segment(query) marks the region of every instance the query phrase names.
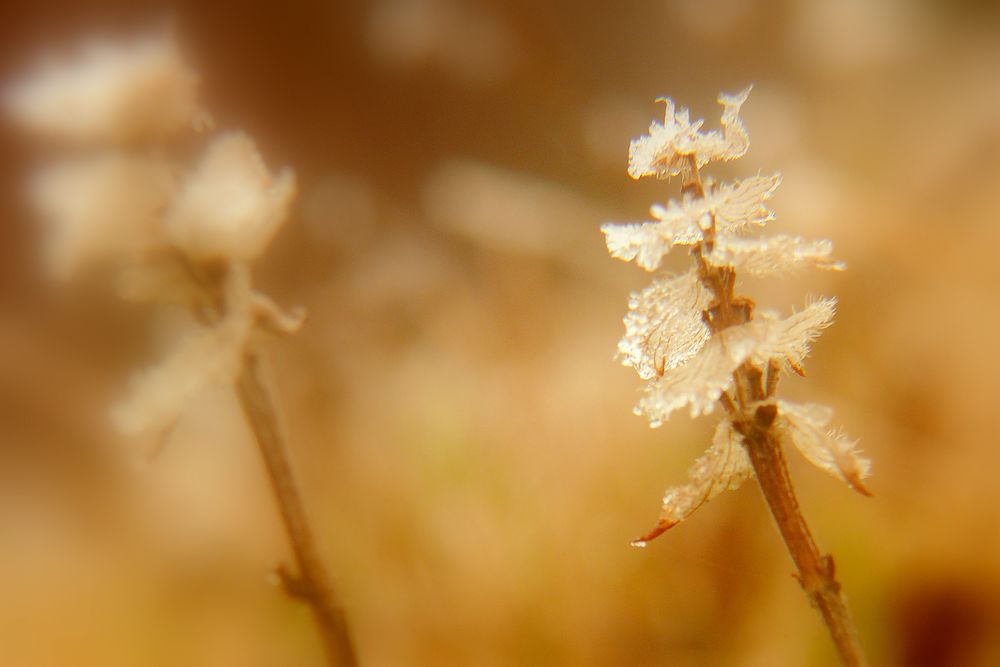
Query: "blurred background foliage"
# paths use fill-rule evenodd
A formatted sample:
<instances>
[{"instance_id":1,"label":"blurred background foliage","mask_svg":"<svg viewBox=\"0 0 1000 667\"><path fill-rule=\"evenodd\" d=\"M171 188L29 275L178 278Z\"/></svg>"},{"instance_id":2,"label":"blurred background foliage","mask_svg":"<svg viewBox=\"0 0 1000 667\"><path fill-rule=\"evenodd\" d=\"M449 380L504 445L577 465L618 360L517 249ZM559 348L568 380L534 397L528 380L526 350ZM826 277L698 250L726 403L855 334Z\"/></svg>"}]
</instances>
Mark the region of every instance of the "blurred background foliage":
<instances>
[{"instance_id":1,"label":"blurred background foliage","mask_svg":"<svg viewBox=\"0 0 1000 667\"><path fill-rule=\"evenodd\" d=\"M762 305L788 308L812 292L840 296L840 320L816 345L807 380L786 380L785 395L831 404L874 461L873 499L865 499L799 461L792 463L804 509L823 548L832 552L875 665L1000 665L1000 502L998 432L1000 287L1000 15L994 2L874 0L646 0L628 3L426 0L178 3L166 14L161 3L9 1L0 24L0 79L10 82L45 48L62 49L93 33L131 36L170 16L220 128L244 128L257 138L268 164L295 166L301 190L297 212L257 270L259 284L288 306L306 305L311 319L298 337L272 345L271 356L307 500L351 620L364 665L833 665L833 646L790 575L793 570L754 486L720 497L644 551L627 543L654 522L662 489L679 481L710 435L711 423L678 417L656 432L630 413L640 381L613 359L628 292L648 280L640 271L606 257L598 227L603 220L636 220L676 191L668 184L629 181L625 171L628 142L663 112L653 99L665 94L716 124L716 93L756 85L744 113L753 143L748 157L716 176L780 170L786 178L774 201L780 230L832 239L850 271L744 285ZM209 392L190 408L159 459L138 472L141 445L111 435L104 418L131 371L153 361L177 318L116 303L99 280L54 287L40 274L38 225L22 188L37 148L5 124L0 131L0 665L316 665L320 657L308 614L266 582L286 551L255 450L229 392Z\"/></svg>"}]
</instances>

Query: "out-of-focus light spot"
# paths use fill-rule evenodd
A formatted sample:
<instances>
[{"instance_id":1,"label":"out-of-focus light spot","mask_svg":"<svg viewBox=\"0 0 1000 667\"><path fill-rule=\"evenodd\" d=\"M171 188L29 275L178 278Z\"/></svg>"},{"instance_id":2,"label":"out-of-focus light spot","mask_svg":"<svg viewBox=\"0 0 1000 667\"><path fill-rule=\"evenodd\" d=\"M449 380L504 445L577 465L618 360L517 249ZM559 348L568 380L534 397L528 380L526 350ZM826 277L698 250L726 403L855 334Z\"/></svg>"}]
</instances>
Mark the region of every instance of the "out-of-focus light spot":
<instances>
[{"instance_id":1,"label":"out-of-focus light spot","mask_svg":"<svg viewBox=\"0 0 1000 667\"><path fill-rule=\"evenodd\" d=\"M762 169L771 170L778 168L788 160L798 157L805 150L804 139L806 134L803 101L788 90L759 81L754 90L752 100L742 110L746 125L751 135L751 148L747 156L748 160Z\"/></svg>"},{"instance_id":2,"label":"out-of-focus light spot","mask_svg":"<svg viewBox=\"0 0 1000 667\"><path fill-rule=\"evenodd\" d=\"M668 0L667 6L671 19L679 23L685 32L705 38L717 38L727 36L733 32L743 17L747 15L753 4L750 0L702 0L695 2L688 0Z\"/></svg>"},{"instance_id":3,"label":"out-of-focus light spot","mask_svg":"<svg viewBox=\"0 0 1000 667\"><path fill-rule=\"evenodd\" d=\"M630 140L640 135L647 130L652 119L648 106L619 96L607 96L598 99L587 107L582 115L583 131L585 146L595 162L604 165L620 168L627 153Z\"/></svg>"},{"instance_id":4,"label":"out-of-focus light spot","mask_svg":"<svg viewBox=\"0 0 1000 667\"><path fill-rule=\"evenodd\" d=\"M484 164L457 160L444 164L433 172L424 185L424 207L430 221L440 228L456 234L484 247L523 255L555 260L578 267L588 272L599 266L586 250L604 251L596 231L600 221L606 217L601 208L568 188L536 178Z\"/></svg>"},{"instance_id":5,"label":"out-of-focus light spot","mask_svg":"<svg viewBox=\"0 0 1000 667\"><path fill-rule=\"evenodd\" d=\"M842 239L849 230L837 223L845 217L845 207L850 198L847 194L835 169L819 160L803 157L782 167L783 183L776 197L775 207L780 220L788 220L789 224L806 236L836 236Z\"/></svg>"},{"instance_id":6,"label":"out-of-focus light spot","mask_svg":"<svg viewBox=\"0 0 1000 667\"><path fill-rule=\"evenodd\" d=\"M920 40L923 25L916 4L902 0L813 0L808 2L795 3L791 16L790 47L793 57L807 65L821 67L831 72L850 71L858 68L890 62L906 56L914 50Z\"/></svg>"},{"instance_id":7,"label":"out-of-focus light spot","mask_svg":"<svg viewBox=\"0 0 1000 667\"><path fill-rule=\"evenodd\" d=\"M464 3L447 0L380 0L368 15L367 42L370 53L385 66L401 69L413 69L437 64L463 82L469 84L485 84L498 82L506 78L514 66L519 51L516 38L508 25L492 12L474 3Z\"/></svg>"},{"instance_id":8,"label":"out-of-focus light spot","mask_svg":"<svg viewBox=\"0 0 1000 667\"><path fill-rule=\"evenodd\" d=\"M305 230L312 239L344 251L356 251L367 245L371 239L376 225L377 207L376 194L370 184L352 175L345 173L329 173L306 190L302 196L301 213Z\"/></svg>"}]
</instances>

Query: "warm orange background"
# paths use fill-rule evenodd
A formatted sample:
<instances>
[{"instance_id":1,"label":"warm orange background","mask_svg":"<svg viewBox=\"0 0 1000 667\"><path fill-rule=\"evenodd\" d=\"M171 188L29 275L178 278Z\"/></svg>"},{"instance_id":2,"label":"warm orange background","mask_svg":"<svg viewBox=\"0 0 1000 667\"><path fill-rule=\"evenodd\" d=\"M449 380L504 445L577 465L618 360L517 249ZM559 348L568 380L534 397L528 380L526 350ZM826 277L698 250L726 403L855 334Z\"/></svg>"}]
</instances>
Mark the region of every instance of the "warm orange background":
<instances>
[{"instance_id":1,"label":"warm orange background","mask_svg":"<svg viewBox=\"0 0 1000 667\"><path fill-rule=\"evenodd\" d=\"M656 518L659 498L704 448L713 422L678 416L656 432L630 413L640 381L612 358L628 293L649 280L641 270L607 258L598 228L603 220L634 220L676 191L670 184L630 182L625 172L628 142L662 112L652 98L667 94L716 125L715 94L757 84L744 113L753 143L747 159L714 173L726 176L781 169L786 179L774 201L780 231L832 238L850 271L744 285L766 306L800 306L808 292L840 296L839 322L817 343L806 380L786 380L784 395L827 403L875 462L869 500L795 458L801 502L823 548L832 551L874 665L1000 665L1000 487L997 483L1000 304L1000 16L993 3L895 0L580 2L382 0L375 2L180 3L173 12L177 35L204 80L204 96L221 128L243 127L256 137L270 166L294 165L301 185L300 205L257 272L259 285L287 306L306 305L311 319L299 337L274 343L271 354L304 490L366 665L833 665L835 658L818 616L809 609L759 495L752 486L719 498L644 551L627 545ZM284 557L284 544L256 454L230 394L210 391L186 414L161 458L142 471L132 465L143 445L112 436L103 417L132 372L158 359L169 317L115 302L97 279L55 288L39 273L37 221L24 202L23 181L40 155L25 137L3 124L0 146L0 664L16 666L317 665L320 657L308 614L266 582L267 571ZM135 2L6 2L0 27L0 81L11 82L47 47L64 47L95 30L127 36L167 15Z\"/></svg>"}]
</instances>

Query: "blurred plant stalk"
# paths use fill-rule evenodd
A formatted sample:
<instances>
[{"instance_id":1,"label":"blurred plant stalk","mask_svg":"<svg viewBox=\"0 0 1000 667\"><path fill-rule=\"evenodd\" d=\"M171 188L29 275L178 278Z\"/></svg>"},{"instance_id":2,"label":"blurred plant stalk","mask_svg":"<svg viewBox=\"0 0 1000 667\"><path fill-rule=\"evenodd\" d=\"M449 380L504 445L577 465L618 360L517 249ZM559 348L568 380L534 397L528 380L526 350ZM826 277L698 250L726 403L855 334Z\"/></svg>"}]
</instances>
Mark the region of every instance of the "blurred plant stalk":
<instances>
[{"instance_id":1,"label":"blurred plant stalk","mask_svg":"<svg viewBox=\"0 0 1000 667\"><path fill-rule=\"evenodd\" d=\"M161 33L128 42L90 41L75 58L64 62L47 60L33 76L6 92L7 109L22 125L48 139L68 145L66 155L34 176L31 193L47 227L48 269L58 278L70 279L95 265L111 270L122 298L186 309L195 326L174 343L174 349L162 362L135 375L128 396L115 407L112 416L120 432L152 436L162 444L192 399L210 385L234 385L262 455L294 559L294 571L281 566L277 571L286 593L311 607L330 665L350 667L358 663L344 616L319 553L289 461L287 442L273 401L261 377L259 350L266 334L292 334L300 328L305 313L288 313L252 286L251 264L263 254L290 211L296 192L295 174L288 167L272 174L249 135L235 130L215 135L194 164L172 158L170 143L180 132L207 131L214 124L197 99L198 75L185 64L171 34Z\"/></svg>"},{"instance_id":2,"label":"blurred plant stalk","mask_svg":"<svg viewBox=\"0 0 1000 667\"><path fill-rule=\"evenodd\" d=\"M317 624L331 665L353 666L357 664L356 654L348 632L345 616L332 587L329 576L319 554L290 463L286 438L274 404L261 373L261 358L253 353L246 357L242 371L237 381L237 391L241 405L253 432L265 464L274 497L294 556L296 573L279 566L277 573L285 592L309 605Z\"/></svg>"}]
</instances>

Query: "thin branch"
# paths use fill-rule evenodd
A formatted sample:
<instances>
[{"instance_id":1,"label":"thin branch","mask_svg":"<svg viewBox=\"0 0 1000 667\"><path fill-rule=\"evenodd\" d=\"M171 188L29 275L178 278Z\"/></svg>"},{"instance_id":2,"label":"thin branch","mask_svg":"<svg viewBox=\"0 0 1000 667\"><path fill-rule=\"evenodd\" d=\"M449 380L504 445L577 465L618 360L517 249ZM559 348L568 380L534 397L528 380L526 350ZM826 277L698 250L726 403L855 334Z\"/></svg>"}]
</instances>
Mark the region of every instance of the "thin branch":
<instances>
[{"instance_id":1,"label":"thin branch","mask_svg":"<svg viewBox=\"0 0 1000 667\"><path fill-rule=\"evenodd\" d=\"M797 577L807 596L820 612L843 662L846 667L864 667L866 661L856 628L835 575L832 555L821 554L800 510L788 470L781 441L772 428L777 412L775 405L752 406L772 397L777 387L779 366L772 360L765 372L748 361L733 373L736 402L726 393L722 402L741 435L762 492L798 572ZM731 268L714 266L705 261L704 253L715 241L715 221L713 217L703 243L695 246L694 252L702 282L714 295L711 316L705 319L715 334L724 329L749 321L752 311L752 302L734 294L735 277ZM696 162L690 158L691 176L685 187L703 195L705 191Z\"/></svg>"},{"instance_id":2,"label":"thin branch","mask_svg":"<svg viewBox=\"0 0 1000 667\"><path fill-rule=\"evenodd\" d=\"M797 577L808 598L821 613L843 662L847 667L863 667L866 663L856 627L852 619L839 583L835 577L833 556L821 554L799 508L787 467L781 442L772 431L755 424L746 434L744 442L761 489L798 572Z\"/></svg>"},{"instance_id":3,"label":"thin branch","mask_svg":"<svg viewBox=\"0 0 1000 667\"><path fill-rule=\"evenodd\" d=\"M286 442L274 403L261 376L260 359L255 353L247 353L243 370L237 382L237 392L244 412L253 432L265 464L272 489L294 557L296 573L279 567L278 574L286 592L309 605L318 626L330 665L348 667L357 666L357 659L343 612L332 587L329 576L319 556L314 536L306 517L302 500L291 469Z\"/></svg>"}]
</instances>

